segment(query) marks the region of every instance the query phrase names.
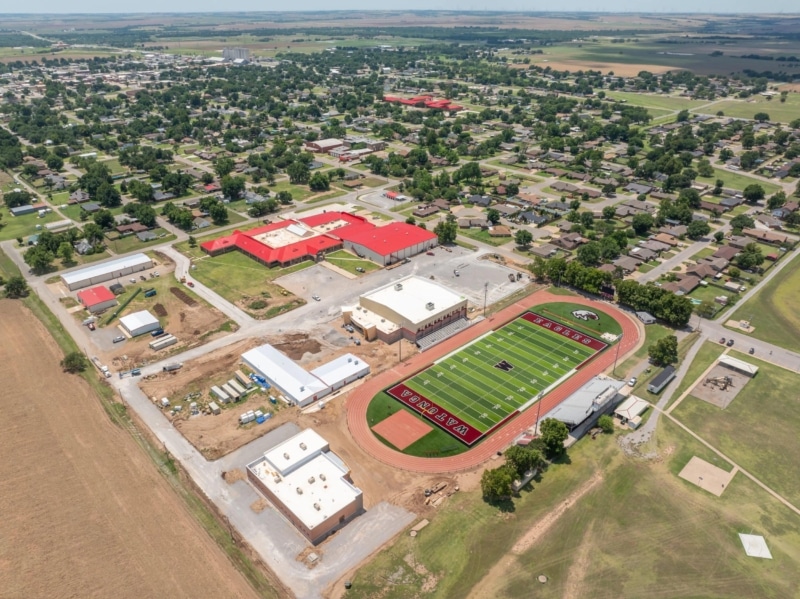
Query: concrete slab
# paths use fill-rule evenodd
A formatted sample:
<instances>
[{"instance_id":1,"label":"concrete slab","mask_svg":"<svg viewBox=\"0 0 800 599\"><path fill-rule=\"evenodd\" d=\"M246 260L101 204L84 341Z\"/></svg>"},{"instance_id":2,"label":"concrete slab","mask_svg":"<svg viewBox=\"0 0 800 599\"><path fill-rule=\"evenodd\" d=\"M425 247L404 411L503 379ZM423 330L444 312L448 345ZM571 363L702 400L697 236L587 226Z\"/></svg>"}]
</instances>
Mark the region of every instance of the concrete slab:
<instances>
[{"instance_id":1,"label":"concrete slab","mask_svg":"<svg viewBox=\"0 0 800 599\"><path fill-rule=\"evenodd\" d=\"M738 469L734 467L730 473L694 455L679 474L679 477L689 482L698 486L704 490L719 497L730 484Z\"/></svg>"}]
</instances>

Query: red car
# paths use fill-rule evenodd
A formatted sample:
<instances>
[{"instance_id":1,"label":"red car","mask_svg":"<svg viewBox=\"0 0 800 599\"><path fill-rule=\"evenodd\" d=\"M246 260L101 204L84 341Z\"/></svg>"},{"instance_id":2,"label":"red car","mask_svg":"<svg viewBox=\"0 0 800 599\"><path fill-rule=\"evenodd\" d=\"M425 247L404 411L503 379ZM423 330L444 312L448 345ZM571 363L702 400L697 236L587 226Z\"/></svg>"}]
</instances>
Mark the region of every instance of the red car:
<instances>
[{"instance_id":1,"label":"red car","mask_svg":"<svg viewBox=\"0 0 800 599\"><path fill-rule=\"evenodd\" d=\"M187 285L192 288L194 287L194 283L191 281L187 281Z\"/></svg>"},{"instance_id":2,"label":"red car","mask_svg":"<svg viewBox=\"0 0 800 599\"><path fill-rule=\"evenodd\" d=\"M91 322L87 324L88 329L92 331L96 330L96 325L92 322Z\"/></svg>"}]
</instances>

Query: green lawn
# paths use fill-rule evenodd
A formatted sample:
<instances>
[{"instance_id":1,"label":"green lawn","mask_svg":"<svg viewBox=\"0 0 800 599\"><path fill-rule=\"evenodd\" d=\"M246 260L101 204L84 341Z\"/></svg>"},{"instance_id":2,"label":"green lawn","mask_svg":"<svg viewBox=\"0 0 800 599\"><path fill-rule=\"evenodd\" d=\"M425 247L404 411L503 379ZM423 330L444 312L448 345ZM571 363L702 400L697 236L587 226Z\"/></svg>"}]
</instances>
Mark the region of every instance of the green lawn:
<instances>
[{"instance_id":1,"label":"green lawn","mask_svg":"<svg viewBox=\"0 0 800 599\"><path fill-rule=\"evenodd\" d=\"M513 241L513 236L497 237L491 236L488 230L470 228L458 230L458 235L463 236L497 247Z\"/></svg>"},{"instance_id":2,"label":"green lawn","mask_svg":"<svg viewBox=\"0 0 800 599\"><path fill-rule=\"evenodd\" d=\"M623 379L627 379L632 368L642 360L648 358L648 350L649 346L661 339L669 335L674 334L673 330L659 324L645 325L645 340L643 344L634 354L619 365L616 370L616 375Z\"/></svg>"},{"instance_id":3,"label":"green lawn","mask_svg":"<svg viewBox=\"0 0 800 599\"><path fill-rule=\"evenodd\" d=\"M208 286L233 304L248 298L267 298L292 295L272 281L277 278L315 265L313 261L307 260L286 268L267 268L238 251L232 251L212 258L204 255L202 259L195 260L192 275L196 280ZM184 252L191 256L200 252L198 248L191 252ZM281 312L270 313L271 317ZM183 250L180 243L178 249Z\"/></svg>"},{"instance_id":4,"label":"green lawn","mask_svg":"<svg viewBox=\"0 0 800 599\"><path fill-rule=\"evenodd\" d=\"M371 261L362 259L344 250L339 250L325 256L325 260L336 266L356 275L364 274L379 269L380 266ZM365 273L361 273L356 270L358 268L364 269Z\"/></svg>"},{"instance_id":5,"label":"green lawn","mask_svg":"<svg viewBox=\"0 0 800 599\"><path fill-rule=\"evenodd\" d=\"M673 411L672 415L706 440L717 447L750 472L796 505L800 505L800 462L796 459L797 433L800 428L800 412L797 408L797 390L800 385L800 375L755 358L749 355L731 351L731 355L758 366L760 371L739 393L733 402L724 411L695 397L688 397Z\"/></svg>"},{"instance_id":6,"label":"green lawn","mask_svg":"<svg viewBox=\"0 0 800 599\"><path fill-rule=\"evenodd\" d=\"M771 120L784 123L788 123L800 117L800 94L790 92L785 103L781 103L778 97L768 100L764 97L759 95L745 100L730 100L713 105L707 110L713 110L713 115L718 111L723 111L725 116L752 119L756 113L763 112L767 113Z\"/></svg>"},{"instance_id":7,"label":"green lawn","mask_svg":"<svg viewBox=\"0 0 800 599\"><path fill-rule=\"evenodd\" d=\"M800 334L800 314L795 308L800 290L800 269L794 264L785 267L765 285L746 303L735 311L732 319L749 321L755 329L752 336L793 351L798 351L798 334ZM793 255L782 259L796 259Z\"/></svg>"},{"instance_id":8,"label":"green lawn","mask_svg":"<svg viewBox=\"0 0 800 599\"><path fill-rule=\"evenodd\" d=\"M724 187L743 191L748 185L755 184L761 185L767 196L772 195L781 189L778 185L752 178L739 171L733 171L725 169L714 168L714 175L711 177L697 177L697 181L715 186L717 179L722 179L724 183Z\"/></svg>"},{"instance_id":9,"label":"green lawn","mask_svg":"<svg viewBox=\"0 0 800 599\"><path fill-rule=\"evenodd\" d=\"M584 321L573 316L572 312L576 310L583 310L588 308L582 305L562 302L556 303L549 303L537 305L535 310L544 316L557 319L564 324L599 339L603 333L609 333L614 335L618 335L622 333L622 327L617 321L600 310L595 312L599 320L590 320Z\"/></svg>"},{"instance_id":10,"label":"green lawn","mask_svg":"<svg viewBox=\"0 0 800 599\"><path fill-rule=\"evenodd\" d=\"M673 393L671 401L675 401L682 393L688 389L701 374L721 355L725 348L725 346L716 342L704 341L688 369L686 374Z\"/></svg>"},{"instance_id":11,"label":"green lawn","mask_svg":"<svg viewBox=\"0 0 800 599\"><path fill-rule=\"evenodd\" d=\"M123 254L132 251L139 250L143 250L152 245L156 245L175 240L176 236L161 228L156 228L151 231L159 237L154 240L145 242L140 241L135 235L129 235L120 239L106 242L108 247L118 254Z\"/></svg>"},{"instance_id":12,"label":"green lawn","mask_svg":"<svg viewBox=\"0 0 800 599\"><path fill-rule=\"evenodd\" d=\"M430 589L424 596L439 599L458 597L538 598L557 599L568 596L604 599L639 599L643 597L695 598L792 597L800 581L800 519L739 474L720 499L712 496L675 476L694 454L727 470L731 467L671 422L659 424L658 441L665 459L651 462L626 458L619 450L614 437L602 435L593 441L585 439L570 449L569 460L550 466L540 478L501 508L483 501L478 490L458 492L429 517L431 523L414 538L405 533L356 573L347 596L357 599L403 599L416 595L427 582ZM516 555L511 548L599 471L604 479L553 522L527 551ZM746 558L736 532L765 534L775 559L771 561ZM472 596L479 582L491 569L495 584ZM549 578L545 585L536 580L542 573Z\"/></svg>"},{"instance_id":13,"label":"green lawn","mask_svg":"<svg viewBox=\"0 0 800 599\"><path fill-rule=\"evenodd\" d=\"M28 237L44 230L44 225L48 223L64 220L63 217L55 212L48 213L43 218L39 218L37 213L20 216L11 216L4 207L0 212L2 219L0 222L0 241L16 239L20 236L24 240ZM41 230L36 229L37 225L43 226Z\"/></svg>"},{"instance_id":14,"label":"green lawn","mask_svg":"<svg viewBox=\"0 0 800 599\"><path fill-rule=\"evenodd\" d=\"M606 91L606 97L619 100L625 100L626 105L641 106L651 109L660 109L660 114L667 114L668 112L689 109L708 103L706 101L670 96L630 92L610 91ZM653 116L660 116L656 111L652 111Z\"/></svg>"}]
</instances>

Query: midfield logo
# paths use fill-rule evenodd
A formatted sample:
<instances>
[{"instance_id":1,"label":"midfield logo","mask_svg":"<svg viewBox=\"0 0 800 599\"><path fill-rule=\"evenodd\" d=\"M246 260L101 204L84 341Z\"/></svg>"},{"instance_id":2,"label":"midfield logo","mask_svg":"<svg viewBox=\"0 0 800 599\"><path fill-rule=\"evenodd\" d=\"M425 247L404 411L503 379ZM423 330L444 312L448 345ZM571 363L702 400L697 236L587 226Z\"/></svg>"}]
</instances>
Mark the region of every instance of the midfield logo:
<instances>
[{"instance_id":1,"label":"midfield logo","mask_svg":"<svg viewBox=\"0 0 800 599\"><path fill-rule=\"evenodd\" d=\"M595 313L588 310L576 310L572 312L573 316L577 318L585 321L592 320L598 320L599 316Z\"/></svg>"}]
</instances>

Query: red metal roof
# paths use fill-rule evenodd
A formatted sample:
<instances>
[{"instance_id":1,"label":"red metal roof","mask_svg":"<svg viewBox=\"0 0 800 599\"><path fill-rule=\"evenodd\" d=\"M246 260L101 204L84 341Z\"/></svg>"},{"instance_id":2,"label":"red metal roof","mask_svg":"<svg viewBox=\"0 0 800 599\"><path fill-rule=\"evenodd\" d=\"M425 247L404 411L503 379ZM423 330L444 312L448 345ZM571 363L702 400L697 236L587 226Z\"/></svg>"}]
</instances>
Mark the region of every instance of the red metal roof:
<instances>
[{"instance_id":1,"label":"red metal roof","mask_svg":"<svg viewBox=\"0 0 800 599\"><path fill-rule=\"evenodd\" d=\"M346 241L360 245L382 256L387 256L414 245L434 240L438 237L431 232L414 225L396 222L368 230L354 231L353 235L341 236Z\"/></svg>"},{"instance_id":2,"label":"red metal roof","mask_svg":"<svg viewBox=\"0 0 800 599\"><path fill-rule=\"evenodd\" d=\"M411 106L416 106L421 104L428 108L435 109L439 109L449 111L458 111L463 110L463 107L452 103L446 99L435 99L431 96L427 95L416 96L411 98L402 98L402 97L386 95L383 100L390 103L398 103Z\"/></svg>"},{"instance_id":3,"label":"red metal roof","mask_svg":"<svg viewBox=\"0 0 800 599\"><path fill-rule=\"evenodd\" d=\"M116 300L116 298L112 292L102 285L77 292L77 299L87 308L112 300Z\"/></svg>"}]
</instances>

